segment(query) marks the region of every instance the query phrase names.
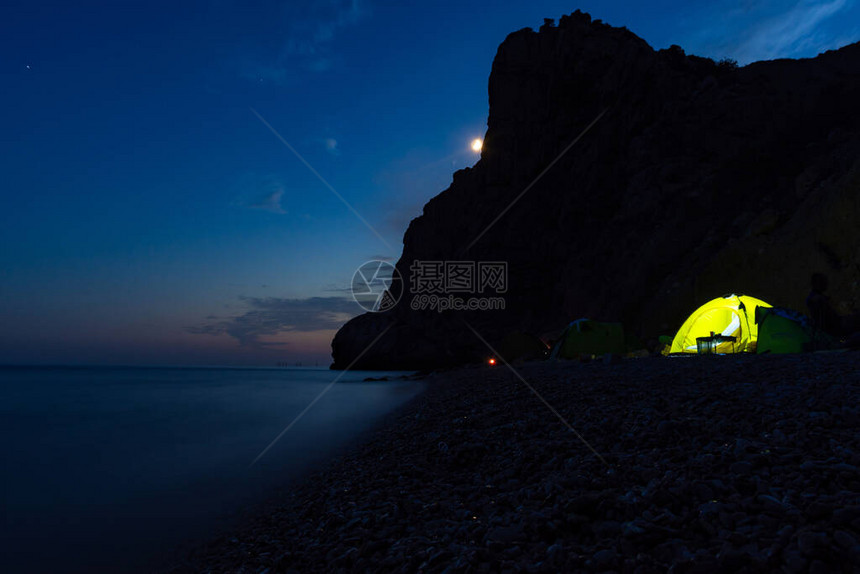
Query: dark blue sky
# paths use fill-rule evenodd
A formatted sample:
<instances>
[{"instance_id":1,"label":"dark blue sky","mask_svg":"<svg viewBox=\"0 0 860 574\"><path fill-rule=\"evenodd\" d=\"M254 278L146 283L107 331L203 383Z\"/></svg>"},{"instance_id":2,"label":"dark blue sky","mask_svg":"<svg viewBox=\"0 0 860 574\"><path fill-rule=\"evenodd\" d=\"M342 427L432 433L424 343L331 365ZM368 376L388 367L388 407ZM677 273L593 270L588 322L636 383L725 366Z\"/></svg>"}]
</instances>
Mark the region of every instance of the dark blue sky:
<instances>
[{"instance_id":1,"label":"dark blue sky","mask_svg":"<svg viewBox=\"0 0 860 574\"><path fill-rule=\"evenodd\" d=\"M415 3L325 0L240 2L213 0L209 2L42 3L31 1L0 7L0 293L0 363L265 364L281 360L328 361L329 341L338 326L361 309L342 297L355 269L368 258L399 257L404 229L426 201L449 184L453 171L478 161L468 142L484 134L487 112L487 81L496 48L509 32L581 9L615 26L627 26L657 49L680 43L688 53L747 62L778 57L808 57L859 39L860 10L854 0L697 2L577 1ZM253 107L383 238L376 236L250 111Z\"/></svg>"}]
</instances>

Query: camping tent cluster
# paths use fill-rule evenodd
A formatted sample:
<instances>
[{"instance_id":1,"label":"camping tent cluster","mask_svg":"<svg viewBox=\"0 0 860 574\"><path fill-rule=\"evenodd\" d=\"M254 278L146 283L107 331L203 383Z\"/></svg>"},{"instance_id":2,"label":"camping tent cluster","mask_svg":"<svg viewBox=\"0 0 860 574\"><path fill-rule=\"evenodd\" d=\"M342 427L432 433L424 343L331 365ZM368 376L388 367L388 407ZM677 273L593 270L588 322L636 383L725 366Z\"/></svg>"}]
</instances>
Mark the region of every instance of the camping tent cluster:
<instances>
[{"instance_id":1,"label":"camping tent cluster","mask_svg":"<svg viewBox=\"0 0 860 574\"><path fill-rule=\"evenodd\" d=\"M667 337L662 355L757 353L797 353L812 350L835 349L839 343L825 333L814 330L805 316L793 310L774 306L753 296L730 294L711 300L697 308L683 323L673 338ZM535 336L518 331L510 332L499 345L497 353L504 361L538 359L579 359L607 355L627 355L642 347L624 329L621 323L595 321L583 318L570 323L550 348ZM495 365L495 356L489 362Z\"/></svg>"},{"instance_id":2,"label":"camping tent cluster","mask_svg":"<svg viewBox=\"0 0 860 574\"><path fill-rule=\"evenodd\" d=\"M663 350L663 355L696 354L769 353L795 353L813 349L834 348L834 341L824 334L814 332L805 316L791 310L773 306L760 299L745 295L730 294L709 301L698 308L685 320L672 340ZM635 348L620 323L610 323L581 319L571 322L553 346L550 355L552 359L570 359L611 354L626 354Z\"/></svg>"},{"instance_id":3,"label":"camping tent cluster","mask_svg":"<svg viewBox=\"0 0 860 574\"><path fill-rule=\"evenodd\" d=\"M773 306L759 299L749 296L731 294L711 300L695 310L681 326L668 348L664 349L664 354L714 353L718 354L741 353L799 353L807 350L833 348L836 342L823 333L816 333L805 316L793 310Z\"/></svg>"}]
</instances>

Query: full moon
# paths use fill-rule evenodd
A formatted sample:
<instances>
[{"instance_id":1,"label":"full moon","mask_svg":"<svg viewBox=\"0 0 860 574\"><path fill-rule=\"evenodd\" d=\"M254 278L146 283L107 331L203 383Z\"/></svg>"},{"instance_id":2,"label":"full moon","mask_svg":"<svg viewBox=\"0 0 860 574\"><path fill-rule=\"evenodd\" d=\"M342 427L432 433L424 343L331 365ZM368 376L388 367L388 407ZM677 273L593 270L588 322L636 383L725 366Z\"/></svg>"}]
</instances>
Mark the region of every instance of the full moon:
<instances>
[{"instance_id":1,"label":"full moon","mask_svg":"<svg viewBox=\"0 0 860 574\"><path fill-rule=\"evenodd\" d=\"M476 152L481 152L483 143L481 139L477 138L471 142L471 149Z\"/></svg>"}]
</instances>

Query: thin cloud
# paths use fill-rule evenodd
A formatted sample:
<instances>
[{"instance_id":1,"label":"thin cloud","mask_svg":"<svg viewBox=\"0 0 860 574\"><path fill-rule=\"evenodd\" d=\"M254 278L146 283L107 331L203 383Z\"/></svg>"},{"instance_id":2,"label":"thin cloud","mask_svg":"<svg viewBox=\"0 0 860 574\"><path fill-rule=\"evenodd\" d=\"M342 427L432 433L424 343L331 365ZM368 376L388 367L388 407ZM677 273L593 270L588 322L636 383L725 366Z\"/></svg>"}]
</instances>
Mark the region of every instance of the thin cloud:
<instances>
[{"instance_id":1,"label":"thin cloud","mask_svg":"<svg viewBox=\"0 0 860 574\"><path fill-rule=\"evenodd\" d=\"M274 174L260 174L249 172L239 177L233 186L235 199L231 202L233 206L244 209L250 209L266 211L276 214L287 214L288 210L284 205L286 188L281 178Z\"/></svg>"},{"instance_id":2,"label":"thin cloud","mask_svg":"<svg viewBox=\"0 0 860 574\"><path fill-rule=\"evenodd\" d=\"M245 78L255 80L261 82L265 82L277 84L283 84L286 80L288 76L285 67L279 66L254 64L243 70L242 74Z\"/></svg>"},{"instance_id":3,"label":"thin cloud","mask_svg":"<svg viewBox=\"0 0 860 574\"><path fill-rule=\"evenodd\" d=\"M242 76L256 81L283 84L295 75L296 69L318 73L328 71L335 65L337 58L333 45L339 33L344 29L357 23L364 14L358 0L308 0L304 1L286 3L281 17L284 21L283 36L278 52L267 56L258 57L256 62L245 66Z\"/></svg>"},{"instance_id":4,"label":"thin cloud","mask_svg":"<svg viewBox=\"0 0 860 574\"><path fill-rule=\"evenodd\" d=\"M321 289L322 292L333 293L340 293L351 294L353 290L351 286L345 286L334 284L328 284Z\"/></svg>"},{"instance_id":5,"label":"thin cloud","mask_svg":"<svg viewBox=\"0 0 860 574\"><path fill-rule=\"evenodd\" d=\"M258 209L278 214L285 214L288 212L282 208L281 202L284 191L282 188L278 188L262 197L256 202L249 205L248 207L252 209Z\"/></svg>"},{"instance_id":6,"label":"thin cloud","mask_svg":"<svg viewBox=\"0 0 860 574\"><path fill-rule=\"evenodd\" d=\"M324 144L326 151L333 155L340 155L340 151L339 149L337 140L333 138L324 138Z\"/></svg>"},{"instance_id":7,"label":"thin cloud","mask_svg":"<svg viewBox=\"0 0 860 574\"><path fill-rule=\"evenodd\" d=\"M805 0L795 4L792 8L783 13L765 20L760 24L755 25L746 32L744 40L730 54L743 64L754 61L806 55L814 55L828 48L834 48L833 39L821 34L819 28L822 23L848 8L850 4L848 0L832 0L828 2L812 2Z\"/></svg>"},{"instance_id":8,"label":"thin cloud","mask_svg":"<svg viewBox=\"0 0 860 574\"><path fill-rule=\"evenodd\" d=\"M248 309L241 315L223 318L209 317L207 323L186 328L188 333L204 335L227 335L237 340L241 346L257 349L270 349L282 347L285 343L264 341L262 337L269 337L288 332L309 332L338 329L347 321L356 315L360 310L352 299L334 296L330 297L311 297L306 299L239 297Z\"/></svg>"},{"instance_id":9,"label":"thin cloud","mask_svg":"<svg viewBox=\"0 0 860 574\"><path fill-rule=\"evenodd\" d=\"M355 24L361 15L361 12L358 0L323 0L314 3L316 10L327 15L318 22L314 37L315 42L320 43L331 41L334 37L337 30L348 25Z\"/></svg>"}]
</instances>

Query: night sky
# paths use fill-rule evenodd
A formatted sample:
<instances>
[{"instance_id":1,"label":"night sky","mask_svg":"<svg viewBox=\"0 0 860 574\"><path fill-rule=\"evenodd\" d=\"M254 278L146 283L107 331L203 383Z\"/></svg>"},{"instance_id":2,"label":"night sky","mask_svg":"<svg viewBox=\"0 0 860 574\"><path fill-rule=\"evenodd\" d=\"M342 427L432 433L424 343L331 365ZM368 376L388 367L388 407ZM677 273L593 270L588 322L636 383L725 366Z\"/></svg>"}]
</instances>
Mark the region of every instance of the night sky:
<instances>
[{"instance_id":1,"label":"night sky","mask_svg":"<svg viewBox=\"0 0 860 574\"><path fill-rule=\"evenodd\" d=\"M468 144L484 134L488 110L487 81L495 51L508 33L581 9L615 26L626 26L657 49L678 43L690 54L748 62L779 57L809 57L860 39L860 7L856 1L571 1L425 3L317 0L241 2L214 0L207 2L19 3L0 10L0 364L270 365L282 361L329 364L330 339L341 324L362 310L344 293L356 268L370 258L398 259L406 226L426 201L449 185L453 172L479 160ZM367 221L373 232L251 111L255 110Z\"/></svg>"}]
</instances>

